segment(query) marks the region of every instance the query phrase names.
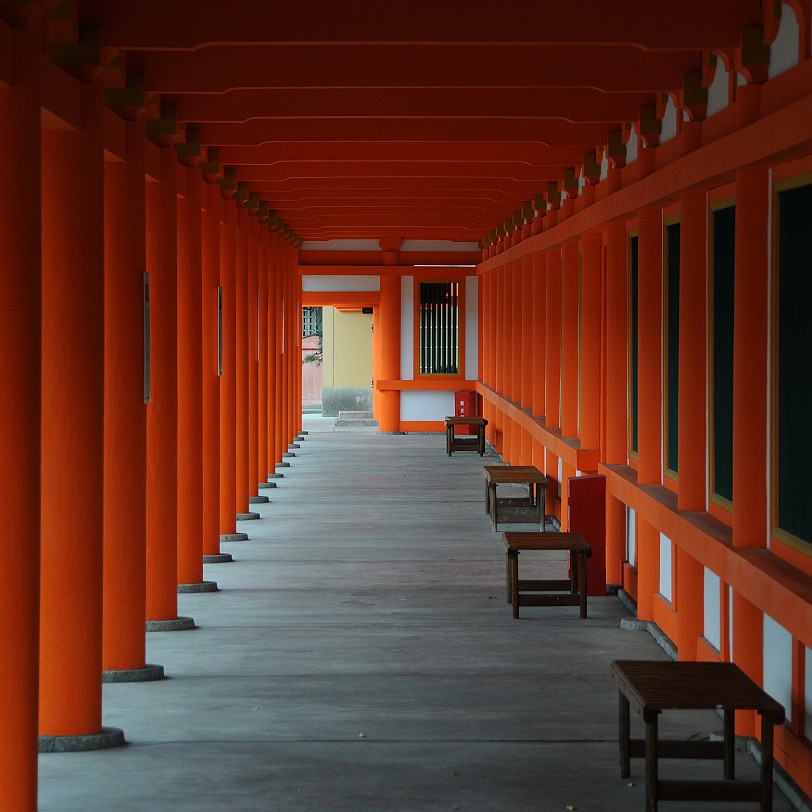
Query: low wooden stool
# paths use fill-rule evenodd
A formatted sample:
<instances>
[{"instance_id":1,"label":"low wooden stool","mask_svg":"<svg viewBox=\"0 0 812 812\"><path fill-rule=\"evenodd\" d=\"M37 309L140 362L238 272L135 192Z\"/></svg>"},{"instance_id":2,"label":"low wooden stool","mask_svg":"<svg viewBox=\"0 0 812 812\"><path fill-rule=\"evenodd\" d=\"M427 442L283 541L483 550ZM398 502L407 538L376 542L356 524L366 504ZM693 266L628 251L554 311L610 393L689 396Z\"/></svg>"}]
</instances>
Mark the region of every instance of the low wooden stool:
<instances>
[{"instance_id":1,"label":"low wooden stool","mask_svg":"<svg viewBox=\"0 0 812 812\"><path fill-rule=\"evenodd\" d=\"M580 607L580 618L587 618L587 576L586 559L591 556L591 547L580 534L567 532L506 532L502 534L506 552L507 601L512 604L513 618L519 618L519 606L573 605ZM568 551L570 579L534 579L520 580L518 576L518 555L521 550L553 551L558 550ZM563 592L567 594L525 594L528 592ZM577 563L573 560L577 555Z\"/></svg>"}]
</instances>

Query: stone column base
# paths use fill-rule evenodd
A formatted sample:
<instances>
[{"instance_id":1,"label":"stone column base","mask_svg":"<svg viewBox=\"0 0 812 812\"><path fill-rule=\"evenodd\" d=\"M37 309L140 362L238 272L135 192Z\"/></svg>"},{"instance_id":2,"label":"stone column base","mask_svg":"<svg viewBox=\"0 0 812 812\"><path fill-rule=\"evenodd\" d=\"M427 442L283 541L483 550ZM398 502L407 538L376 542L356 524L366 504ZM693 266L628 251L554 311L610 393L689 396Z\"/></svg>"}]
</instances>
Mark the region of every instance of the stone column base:
<instances>
[{"instance_id":1,"label":"stone column base","mask_svg":"<svg viewBox=\"0 0 812 812\"><path fill-rule=\"evenodd\" d=\"M189 630L196 628L193 618L180 616L174 619L158 620L146 620L146 632L159 632Z\"/></svg>"},{"instance_id":2,"label":"stone column base","mask_svg":"<svg viewBox=\"0 0 812 812\"><path fill-rule=\"evenodd\" d=\"M122 729L110 727L102 727L100 731L92 734L72 735L39 735L39 753L75 752L97 750L121 746L126 743Z\"/></svg>"},{"instance_id":3,"label":"stone column base","mask_svg":"<svg viewBox=\"0 0 812 812\"><path fill-rule=\"evenodd\" d=\"M102 682L107 683L141 682L161 680L165 678L164 668L162 665L146 664L144 667L135 669L116 669L104 670L102 673Z\"/></svg>"},{"instance_id":4,"label":"stone column base","mask_svg":"<svg viewBox=\"0 0 812 812\"><path fill-rule=\"evenodd\" d=\"M226 534L220 534L220 542L229 542L246 541L250 539L247 533L230 533Z\"/></svg>"},{"instance_id":5,"label":"stone column base","mask_svg":"<svg viewBox=\"0 0 812 812\"><path fill-rule=\"evenodd\" d=\"M203 581L198 583L178 584L178 594L193 593L207 593L219 591L216 581Z\"/></svg>"},{"instance_id":6,"label":"stone column base","mask_svg":"<svg viewBox=\"0 0 812 812\"><path fill-rule=\"evenodd\" d=\"M249 504L260 504L269 503L270 501L269 497L262 495L253 495L249 497Z\"/></svg>"},{"instance_id":7,"label":"stone column base","mask_svg":"<svg viewBox=\"0 0 812 812\"><path fill-rule=\"evenodd\" d=\"M228 563L233 561L232 555L227 553L221 553L219 554L215 554L203 555L203 563L205 564Z\"/></svg>"}]
</instances>

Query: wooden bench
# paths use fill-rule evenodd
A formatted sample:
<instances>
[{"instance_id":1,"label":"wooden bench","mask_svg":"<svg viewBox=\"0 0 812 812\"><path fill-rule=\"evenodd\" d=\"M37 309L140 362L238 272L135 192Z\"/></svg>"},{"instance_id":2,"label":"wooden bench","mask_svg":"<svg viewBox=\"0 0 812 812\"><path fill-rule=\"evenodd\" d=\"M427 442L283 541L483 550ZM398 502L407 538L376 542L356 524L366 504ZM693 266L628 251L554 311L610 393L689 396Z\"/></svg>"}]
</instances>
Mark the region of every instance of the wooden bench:
<instances>
[{"instance_id":1,"label":"wooden bench","mask_svg":"<svg viewBox=\"0 0 812 812\"><path fill-rule=\"evenodd\" d=\"M519 618L519 606L571 605L580 607L580 618L587 618L587 575L586 560L591 554L591 548L579 533L562 532L506 532L502 535L506 551L506 565L507 599L512 605L513 618ZM567 551L570 577L566 579L518 579L518 558L520 551ZM526 594L530 592L547 594Z\"/></svg>"},{"instance_id":2,"label":"wooden bench","mask_svg":"<svg viewBox=\"0 0 812 812\"><path fill-rule=\"evenodd\" d=\"M507 466L483 466L483 475L485 479L485 509L491 518L493 531L498 530L498 522L537 522L541 531L545 530L545 495L548 483L546 476L535 466ZM518 485L526 487L528 492L527 497L497 497L497 485Z\"/></svg>"},{"instance_id":3,"label":"wooden bench","mask_svg":"<svg viewBox=\"0 0 812 812\"><path fill-rule=\"evenodd\" d=\"M646 812L656 812L658 800L757 801L762 812L771 812L773 785L773 727L784 720L784 708L768 695L733 663L653 661L614 661L610 667L619 687L619 741L621 778L630 777L630 758L646 756ZM660 741L658 737L658 718L661 712L669 709L715 709L723 711L723 741L670 740ZM761 715L761 750L762 760L760 781L734 782L735 710L755 710ZM723 759L725 781L660 780L658 776L658 759L663 758ZM645 740L630 738L630 708L631 704L642 714L645 725Z\"/></svg>"},{"instance_id":4,"label":"wooden bench","mask_svg":"<svg viewBox=\"0 0 812 812\"><path fill-rule=\"evenodd\" d=\"M485 427L489 423L485 418L476 416L470 417L447 416L445 420L446 438L446 449L449 457L455 451L477 451L481 457L485 452ZM455 434L456 426L474 426L476 433L475 437Z\"/></svg>"}]
</instances>

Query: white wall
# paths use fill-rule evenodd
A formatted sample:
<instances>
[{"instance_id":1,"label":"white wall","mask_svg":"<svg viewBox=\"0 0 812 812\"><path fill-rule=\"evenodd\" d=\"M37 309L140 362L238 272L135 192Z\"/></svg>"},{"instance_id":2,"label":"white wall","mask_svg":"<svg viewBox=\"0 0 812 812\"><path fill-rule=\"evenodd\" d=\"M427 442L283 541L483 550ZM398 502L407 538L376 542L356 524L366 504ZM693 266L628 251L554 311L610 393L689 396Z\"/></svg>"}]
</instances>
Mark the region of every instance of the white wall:
<instances>
[{"instance_id":1,"label":"white wall","mask_svg":"<svg viewBox=\"0 0 812 812\"><path fill-rule=\"evenodd\" d=\"M763 624L763 686L765 691L784 706L787 719L791 721L792 687L792 637L790 633L767 614L765 614Z\"/></svg>"},{"instance_id":2,"label":"white wall","mask_svg":"<svg viewBox=\"0 0 812 812\"><path fill-rule=\"evenodd\" d=\"M718 650L721 650L721 579L711 570L704 567L704 612L703 635L708 642Z\"/></svg>"},{"instance_id":3,"label":"white wall","mask_svg":"<svg viewBox=\"0 0 812 812\"><path fill-rule=\"evenodd\" d=\"M454 393L450 391L417 391L403 390L401 394L401 421L443 421L445 417L454 414Z\"/></svg>"},{"instance_id":4,"label":"white wall","mask_svg":"<svg viewBox=\"0 0 812 812\"><path fill-rule=\"evenodd\" d=\"M672 543L670 538L660 532L659 569L659 593L670 602L673 600L672 587Z\"/></svg>"},{"instance_id":5,"label":"white wall","mask_svg":"<svg viewBox=\"0 0 812 812\"><path fill-rule=\"evenodd\" d=\"M306 292L375 292L380 291L380 277L376 275L327 275L323 276L313 275L303 275L302 280L302 290Z\"/></svg>"},{"instance_id":6,"label":"white wall","mask_svg":"<svg viewBox=\"0 0 812 812\"><path fill-rule=\"evenodd\" d=\"M465 348L464 373L467 380L477 380L478 376L478 276L467 276L465 280Z\"/></svg>"},{"instance_id":7,"label":"white wall","mask_svg":"<svg viewBox=\"0 0 812 812\"><path fill-rule=\"evenodd\" d=\"M414 276L402 276L401 281L401 380L414 380Z\"/></svg>"}]
</instances>

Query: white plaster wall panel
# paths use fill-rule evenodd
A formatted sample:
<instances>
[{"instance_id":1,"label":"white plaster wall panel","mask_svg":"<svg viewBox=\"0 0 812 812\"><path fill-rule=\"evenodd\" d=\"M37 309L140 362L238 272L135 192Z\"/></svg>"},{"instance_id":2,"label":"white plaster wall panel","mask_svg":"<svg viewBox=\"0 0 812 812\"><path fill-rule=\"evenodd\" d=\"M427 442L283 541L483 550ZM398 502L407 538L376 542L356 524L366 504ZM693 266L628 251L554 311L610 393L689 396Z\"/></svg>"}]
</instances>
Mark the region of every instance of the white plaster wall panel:
<instances>
[{"instance_id":1,"label":"white plaster wall panel","mask_svg":"<svg viewBox=\"0 0 812 812\"><path fill-rule=\"evenodd\" d=\"M673 600L672 579L672 543L670 538L660 532L659 561L659 593L670 602Z\"/></svg>"},{"instance_id":2,"label":"white plaster wall panel","mask_svg":"<svg viewBox=\"0 0 812 812\"><path fill-rule=\"evenodd\" d=\"M633 509L626 507L626 559L633 567L636 562L636 515Z\"/></svg>"},{"instance_id":3,"label":"white plaster wall panel","mask_svg":"<svg viewBox=\"0 0 812 812\"><path fill-rule=\"evenodd\" d=\"M302 279L302 291L307 292L380 292L380 277L376 275L304 275Z\"/></svg>"},{"instance_id":4,"label":"white plaster wall panel","mask_svg":"<svg viewBox=\"0 0 812 812\"><path fill-rule=\"evenodd\" d=\"M608 176L609 161L608 160L608 150L604 150L603 156L601 161L600 170L600 176L599 180L604 181Z\"/></svg>"},{"instance_id":5,"label":"white plaster wall panel","mask_svg":"<svg viewBox=\"0 0 812 812\"><path fill-rule=\"evenodd\" d=\"M812 649L805 647L805 682L804 686L805 704L805 730L807 739L812 739Z\"/></svg>"},{"instance_id":6,"label":"white plaster wall panel","mask_svg":"<svg viewBox=\"0 0 812 812\"><path fill-rule=\"evenodd\" d=\"M401 394L401 421L443 421L445 417L454 414L454 393L449 391L415 391L403 390Z\"/></svg>"},{"instance_id":7,"label":"white plaster wall panel","mask_svg":"<svg viewBox=\"0 0 812 812\"><path fill-rule=\"evenodd\" d=\"M787 719L791 720L792 688L792 636L786 629L765 613L763 625L763 689L784 706Z\"/></svg>"},{"instance_id":8,"label":"white plaster wall panel","mask_svg":"<svg viewBox=\"0 0 812 812\"><path fill-rule=\"evenodd\" d=\"M627 144L626 145L626 165L630 164L637 160L638 154L638 138L636 128L632 126Z\"/></svg>"},{"instance_id":9,"label":"white plaster wall panel","mask_svg":"<svg viewBox=\"0 0 812 812\"><path fill-rule=\"evenodd\" d=\"M770 47L770 63L767 77L772 78L788 70L798 64L799 58L799 48L800 26L794 11L789 5L782 3L780 25L777 36Z\"/></svg>"},{"instance_id":10,"label":"white plaster wall panel","mask_svg":"<svg viewBox=\"0 0 812 812\"><path fill-rule=\"evenodd\" d=\"M557 461L557 480L560 486L560 490L563 491L564 485L562 481L563 477L563 460L559 457Z\"/></svg>"},{"instance_id":11,"label":"white plaster wall panel","mask_svg":"<svg viewBox=\"0 0 812 812\"><path fill-rule=\"evenodd\" d=\"M729 661L733 661L733 628L734 624L733 597L733 590L732 586L728 586L728 634L727 657Z\"/></svg>"},{"instance_id":12,"label":"white plaster wall panel","mask_svg":"<svg viewBox=\"0 0 812 812\"><path fill-rule=\"evenodd\" d=\"M478 380L478 276L467 276L465 280L465 348L464 371L467 380Z\"/></svg>"},{"instance_id":13,"label":"white plaster wall panel","mask_svg":"<svg viewBox=\"0 0 812 812\"><path fill-rule=\"evenodd\" d=\"M704 599L703 603L704 609L703 635L708 642L718 650L721 650L721 581L718 575L708 568L704 568Z\"/></svg>"},{"instance_id":14,"label":"white plaster wall panel","mask_svg":"<svg viewBox=\"0 0 812 812\"><path fill-rule=\"evenodd\" d=\"M414 276L403 276L401 280L401 380L414 380Z\"/></svg>"},{"instance_id":15,"label":"white plaster wall panel","mask_svg":"<svg viewBox=\"0 0 812 812\"><path fill-rule=\"evenodd\" d=\"M677 111L672 98L668 95L665 112L662 121L660 143L665 143L673 139L677 134Z\"/></svg>"},{"instance_id":16,"label":"white plaster wall panel","mask_svg":"<svg viewBox=\"0 0 812 812\"><path fill-rule=\"evenodd\" d=\"M721 59L717 57L716 66L713 80L708 90L707 117L714 115L727 107L729 103L729 95L728 74Z\"/></svg>"},{"instance_id":17,"label":"white plaster wall panel","mask_svg":"<svg viewBox=\"0 0 812 812\"><path fill-rule=\"evenodd\" d=\"M301 251L380 251L380 245L378 239L332 239L334 240L317 241L304 241L300 249Z\"/></svg>"},{"instance_id":18,"label":"white plaster wall panel","mask_svg":"<svg viewBox=\"0 0 812 812\"><path fill-rule=\"evenodd\" d=\"M447 240L430 240L404 239L401 246L400 252L480 252L479 245L475 242L459 242Z\"/></svg>"}]
</instances>

